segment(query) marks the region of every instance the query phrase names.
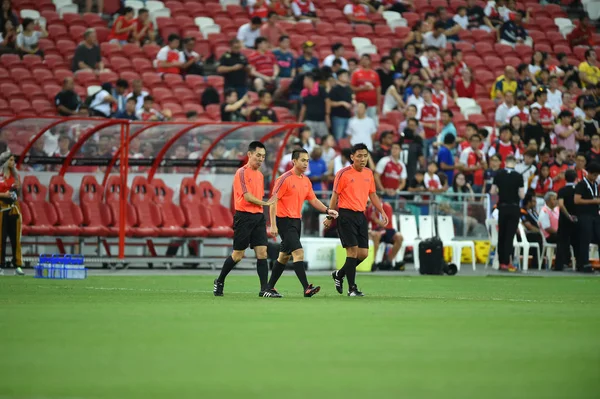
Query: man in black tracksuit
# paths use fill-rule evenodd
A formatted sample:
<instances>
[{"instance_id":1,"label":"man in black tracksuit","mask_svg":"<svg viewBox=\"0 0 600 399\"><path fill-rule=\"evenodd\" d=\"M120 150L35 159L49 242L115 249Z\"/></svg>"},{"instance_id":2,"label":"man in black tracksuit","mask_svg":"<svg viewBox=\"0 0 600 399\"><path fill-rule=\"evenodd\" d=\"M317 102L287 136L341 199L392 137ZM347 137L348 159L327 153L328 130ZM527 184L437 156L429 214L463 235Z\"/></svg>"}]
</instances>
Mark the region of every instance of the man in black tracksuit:
<instances>
[{"instance_id":1,"label":"man in black tracksuit","mask_svg":"<svg viewBox=\"0 0 600 399\"><path fill-rule=\"evenodd\" d=\"M560 210L559 223L557 235L557 247L555 265L553 270L558 271L562 271L565 265L569 264L571 254L570 249L572 245L574 252L577 256L579 251L577 228L577 208L574 202L575 188L575 182L577 179L577 171L570 169L565 172L565 177L566 183L565 187L561 188L558 193L558 201Z\"/></svg>"},{"instance_id":2,"label":"man in black tracksuit","mask_svg":"<svg viewBox=\"0 0 600 399\"><path fill-rule=\"evenodd\" d=\"M574 202L577 208L577 228L579 232L579 255L577 258L577 271L590 272L593 270L589 263L589 247L590 243L600 244L600 198L598 185L596 181L600 172L600 164L592 163L587 167L588 175L581 180L575 187Z\"/></svg>"},{"instance_id":3,"label":"man in black tracksuit","mask_svg":"<svg viewBox=\"0 0 600 399\"><path fill-rule=\"evenodd\" d=\"M505 158L505 169L498 172L494 179L490 194L498 194L499 199L497 205L499 213L498 230L498 253L500 269L506 271L514 272L517 269L511 264L510 259L513 252L513 239L516 234L520 217L520 201L525 197L524 182L522 176L514 170L516 164L516 160L514 156L510 155Z\"/></svg>"}]
</instances>

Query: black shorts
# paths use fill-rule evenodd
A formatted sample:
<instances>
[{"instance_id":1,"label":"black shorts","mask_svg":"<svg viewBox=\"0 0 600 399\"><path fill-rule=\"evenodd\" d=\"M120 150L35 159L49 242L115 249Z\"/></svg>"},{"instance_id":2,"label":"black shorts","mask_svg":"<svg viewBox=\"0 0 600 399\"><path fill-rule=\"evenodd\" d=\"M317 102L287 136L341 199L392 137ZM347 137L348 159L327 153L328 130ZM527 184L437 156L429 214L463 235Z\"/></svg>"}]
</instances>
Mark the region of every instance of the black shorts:
<instances>
[{"instance_id":1,"label":"black shorts","mask_svg":"<svg viewBox=\"0 0 600 399\"><path fill-rule=\"evenodd\" d=\"M301 227L301 219L284 217L282 218L277 217L276 221L279 234L282 240L280 248L280 253L290 254L296 250L302 248L302 245L300 241Z\"/></svg>"},{"instance_id":2,"label":"black shorts","mask_svg":"<svg viewBox=\"0 0 600 399\"><path fill-rule=\"evenodd\" d=\"M233 244L233 249L237 251L242 251L248 248L248 247L253 248L260 246L267 246L268 242L266 227L266 220L263 213L252 213L236 211L234 218L234 222L233 227L234 231Z\"/></svg>"},{"instance_id":3,"label":"black shorts","mask_svg":"<svg viewBox=\"0 0 600 399\"><path fill-rule=\"evenodd\" d=\"M383 243L390 244L394 245L394 237L396 234L396 230L394 229L386 229L384 233L381 238L381 242Z\"/></svg>"},{"instance_id":4,"label":"black shorts","mask_svg":"<svg viewBox=\"0 0 600 399\"><path fill-rule=\"evenodd\" d=\"M339 216L337 220L337 230L343 247L346 248L357 246L360 248L368 249L369 245L368 226L368 222L364 213L340 208L339 211Z\"/></svg>"}]
</instances>

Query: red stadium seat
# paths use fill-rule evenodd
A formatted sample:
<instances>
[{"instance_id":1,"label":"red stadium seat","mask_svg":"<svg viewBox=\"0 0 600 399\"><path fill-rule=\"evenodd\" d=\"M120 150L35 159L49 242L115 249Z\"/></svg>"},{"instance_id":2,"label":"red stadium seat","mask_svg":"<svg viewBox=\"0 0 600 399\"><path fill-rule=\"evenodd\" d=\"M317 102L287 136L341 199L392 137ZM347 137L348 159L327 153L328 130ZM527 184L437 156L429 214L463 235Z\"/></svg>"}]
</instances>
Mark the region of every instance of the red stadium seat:
<instances>
[{"instance_id":1,"label":"red stadium seat","mask_svg":"<svg viewBox=\"0 0 600 399\"><path fill-rule=\"evenodd\" d=\"M322 21L316 23L316 33L322 36L328 36L332 34L336 33L336 31L334 25L328 22Z\"/></svg>"},{"instance_id":2,"label":"red stadium seat","mask_svg":"<svg viewBox=\"0 0 600 399\"><path fill-rule=\"evenodd\" d=\"M371 37L374 33L373 28L369 25L355 25L355 35L361 37L367 37L367 38Z\"/></svg>"},{"instance_id":3,"label":"red stadium seat","mask_svg":"<svg viewBox=\"0 0 600 399\"><path fill-rule=\"evenodd\" d=\"M36 84L31 82L31 80L25 80L23 84L22 82L21 88L24 94L29 100L33 100L34 98L45 99L46 97L44 92L41 87ZM35 105L34 108L36 108Z\"/></svg>"},{"instance_id":4,"label":"red stadium seat","mask_svg":"<svg viewBox=\"0 0 600 399\"><path fill-rule=\"evenodd\" d=\"M10 107L16 114L20 113L24 111L28 111L32 109L31 104L28 100L18 98L14 98L9 100Z\"/></svg>"},{"instance_id":5,"label":"red stadium seat","mask_svg":"<svg viewBox=\"0 0 600 399\"><path fill-rule=\"evenodd\" d=\"M69 40L58 40L56 44L59 51L63 56L75 54L74 53L76 46L76 45L73 41Z\"/></svg>"},{"instance_id":6,"label":"red stadium seat","mask_svg":"<svg viewBox=\"0 0 600 399\"><path fill-rule=\"evenodd\" d=\"M31 211L28 204L24 202L21 202L19 206L20 208L22 223L22 234L26 236L31 234L31 226L33 222Z\"/></svg>"},{"instance_id":7,"label":"red stadium seat","mask_svg":"<svg viewBox=\"0 0 600 399\"><path fill-rule=\"evenodd\" d=\"M118 235L119 227L118 227L120 215L120 206L121 178L117 175L110 175L107 181L105 189L104 201L111 213L111 224L109 228L110 235L114 236ZM131 236L130 228L137 224L137 214L135 209L128 201L126 205L125 223L127 236ZM123 189L127 190L126 195L128 194L129 189L125 187Z\"/></svg>"},{"instance_id":8,"label":"red stadium seat","mask_svg":"<svg viewBox=\"0 0 600 399\"><path fill-rule=\"evenodd\" d=\"M233 217L230 210L221 204L221 192L214 187L210 182L203 181L199 183L198 189L202 202L210 211L213 222L209 234L210 236L221 237L233 237Z\"/></svg>"},{"instance_id":9,"label":"red stadium seat","mask_svg":"<svg viewBox=\"0 0 600 399\"><path fill-rule=\"evenodd\" d=\"M181 180L180 189L179 201L186 220L186 229L192 229L197 233L196 236L203 237L208 236L209 232L209 227L212 223L211 215L205 206L202 206L198 188L195 183L194 178L190 177L186 177Z\"/></svg>"},{"instance_id":10,"label":"red stadium seat","mask_svg":"<svg viewBox=\"0 0 600 399\"><path fill-rule=\"evenodd\" d=\"M98 14L94 13L84 13L83 15L83 19L87 26L90 27L106 27L106 23Z\"/></svg>"},{"instance_id":11,"label":"red stadium seat","mask_svg":"<svg viewBox=\"0 0 600 399\"><path fill-rule=\"evenodd\" d=\"M19 67L15 67L17 68L12 68L10 71L11 76L16 82L20 82L26 80L30 80L33 78L30 71L27 69Z\"/></svg>"},{"instance_id":12,"label":"red stadium seat","mask_svg":"<svg viewBox=\"0 0 600 399\"><path fill-rule=\"evenodd\" d=\"M154 201L161 215L163 222L159 230L159 236L165 237L176 236L182 236L195 237L199 234L204 234L206 230L192 228L188 229L184 228L185 224L185 216L181 207L173 203L173 190L165 184L163 180L159 179L152 179L152 186L154 189Z\"/></svg>"},{"instance_id":13,"label":"red stadium seat","mask_svg":"<svg viewBox=\"0 0 600 399\"><path fill-rule=\"evenodd\" d=\"M570 55L572 54L570 46L562 44L555 44L553 48L555 54L562 53L560 52L567 54L565 55Z\"/></svg>"},{"instance_id":14,"label":"red stadium seat","mask_svg":"<svg viewBox=\"0 0 600 399\"><path fill-rule=\"evenodd\" d=\"M145 86L152 89L156 87L166 87L160 75L159 75L155 72L145 72L141 74L141 76Z\"/></svg>"},{"instance_id":15,"label":"red stadium seat","mask_svg":"<svg viewBox=\"0 0 600 399\"><path fill-rule=\"evenodd\" d=\"M137 214L138 225L129 229L133 237L154 237L159 235L159 227L162 223L161 213L154 201L154 188L148 183L146 178L142 176L137 176L133 179L131 191L131 203L135 209Z\"/></svg>"},{"instance_id":16,"label":"red stadium seat","mask_svg":"<svg viewBox=\"0 0 600 399\"><path fill-rule=\"evenodd\" d=\"M106 27L96 27L95 29L98 42L98 43L102 43L107 41L111 30Z\"/></svg>"},{"instance_id":17,"label":"red stadium seat","mask_svg":"<svg viewBox=\"0 0 600 399\"><path fill-rule=\"evenodd\" d=\"M184 83L182 75L178 74L172 74L168 73L163 75L163 82L164 80L166 86L170 88L181 87L186 87L186 84Z\"/></svg>"},{"instance_id":18,"label":"red stadium seat","mask_svg":"<svg viewBox=\"0 0 600 399\"><path fill-rule=\"evenodd\" d=\"M97 82L97 78L95 73L93 71L85 70L80 70L75 73L75 82L80 85L83 86L87 86L93 84Z\"/></svg>"},{"instance_id":19,"label":"red stadium seat","mask_svg":"<svg viewBox=\"0 0 600 399\"><path fill-rule=\"evenodd\" d=\"M88 28L84 26L80 25L76 25L72 26L69 26L69 33L72 40L76 43L78 43L83 40L83 37L84 33Z\"/></svg>"},{"instance_id":20,"label":"red stadium seat","mask_svg":"<svg viewBox=\"0 0 600 399\"><path fill-rule=\"evenodd\" d=\"M57 54L46 54L44 58L45 63L50 70L55 69L61 67L67 67L67 65L65 61L62 56L63 55Z\"/></svg>"},{"instance_id":21,"label":"red stadium seat","mask_svg":"<svg viewBox=\"0 0 600 399\"><path fill-rule=\"evenodd\" d=\"M86 23L82 16L82 15L74 13L67 13L62 15L62 18L66 25L70 27L73 26L80 26L85 27Z\"/></svg>"},{"instance_id":22,"label":"red stadium seat","mask_svg":"<svg viewBox=\"0 0 600 399\"><path fill-rule=\"evenodd\" d=\"M130 71L122 71L124 72L120 72L120 78L121 78L129 82L130 84L133 80L140 79L141 79L140 75L138 73Z\"/></svg>"},{"instance_id":23,"label":"red stadium seat","mask_svg":"<svg viewBox=\"0 0 600 399\"><path fill-rule=\"evenodd\" d=\"M133 43L129 43L124 45L123 45L121 49L124 55L129 58L136 57L144 57L144 52L141 47L137 44Z\"/></svg>"},{"instance_id":24,"label":"red stadium seat","mask_svg":"<svg viewBox=\"0 0 600 399\"><path fill-rule=\"evenodd\" d=\"M191 102L199 101L199 98L193 91L186 87L177 87L173 89L173 93L175 96L179 101L179 103L184 104Z\"/></svg>"},{"instance_id":25,"label":"red stadium seat","mask_svg":"<svg viewBox=\"0 0 600 399\"><path fill-rule=\"evenodd\" d=\"M83 216L80 208L74 203L72 198L73 194L73 188L67 184L63 177L56 175L51 178L49 188L49 202L55 207L58 220L58 224L55 228L57 234L64 236L79 236L82 230L80 226L83 221Z\"/></svg>"},{"instance_id":26,"label":"red stadium seat","mask_svg":"<svg viewBox=\"0 0 600 399\"><path fill-rule=\"evenodd\" d=\"M32 222L28 233L31 235L54 235L56 231L55 226L58 219L54 207L46 201L47 189L41 184L36 176L30 175L24 177L22 185L22 190L24 202L27 205L30 212Z\"/></svg>"},{"instance_id":27,"label":"red stadium seat","mask_svg":"<svg viewBox=\"0 0 600 399\"><path fill-rule=\"evenodd\" d=\"M120 72L125 71L132 71L134 70L134 66L131 61L127 58L118 56L115 56L110 59L110 64L113 70L120 73Z\"/></svg>"},{"instance_id":28,"label":"red stadium seat","mask_svg":"<svg viewBox=\"0 0 600 399\"><path fill-rule=\"evenodd\" d=\"M141 74L145 72L150 72L155 70L154 65L153 67L152 62L147 59L143 58L134 58L132 61L133 67L135 71Z\"/></svg>"},{"instance_id":29,"label":"red stadium seat","mask_svg":"<svg viewBox=\"0 0 600 399\"><path fill-rule=\"evenodd\" d=\"M102 200L104 193L104 188L99 184L94 176L89 175L83 177L80 187L79 198L83 219L82 235L89 236L108 236L110 231L109 227L112 222L111 213L108 207Z\"/></svg>"},{"instance_id":30,"label":"red stadium seat","mask_svg":"<svg viewBox=\"0 0 600 399\"><path fill-rule=\"evenodd\" d=\"M18 55L14 54L4 54L0 56L0 64L5 67L7 68L11 68L16 66L20 66L22 64L21 59Z\"/></svg>"},{"instance_id":31,"label":"red stadium seat","mask_svg":"<svg viewBox=\"0 0 600 399\"><path fill-rule=\"evenodd\" d=\"M63 80L68 77L74 78L74 74L72 71L65 69L58 69L54 71L54 75L58 83L62 84Z\"/></svg>"},{"instance_id":32,"label":"red stadium seat","mask_svg":"<svg viewBox=\"0 0 600 399\"><path fill-rule=\"evenodd\" d=\"M29 69L31 69L35 67L43 65L43 58L37 55L27 54L23 56L23 62L25 66Z\"/></svg>"},{"instance_id":33,"label":"red stadium seat","mask_svg":"<svg viewBox=\"0 0 600 399\"><path fill-rule=\"evenodd\" d=\"M478 54L482 57L486 56L487 55L495 55L495 51L493 45L487 42L476 42L474 46L475 52Z\"/></svg>"},{"instance_id":34,"label":"red stadium seat","mask_svg":"<svg viewBox=\"0 0 600 399\"><path fill-rule=\"evenodd\" d=\"M353 36L353 30L351 25L345 22L335 22L334 25L336 32L336 34L341 35L346 35L349 37Z\"/></svg>"}]
</instances>

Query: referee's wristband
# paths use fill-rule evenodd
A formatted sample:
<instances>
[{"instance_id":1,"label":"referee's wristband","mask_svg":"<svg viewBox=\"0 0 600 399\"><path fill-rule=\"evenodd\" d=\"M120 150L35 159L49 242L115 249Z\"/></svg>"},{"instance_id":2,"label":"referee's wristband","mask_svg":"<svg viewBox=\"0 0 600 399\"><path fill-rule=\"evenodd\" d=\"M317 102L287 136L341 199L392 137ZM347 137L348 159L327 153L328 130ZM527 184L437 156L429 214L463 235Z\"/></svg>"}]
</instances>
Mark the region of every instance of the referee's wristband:
<instances>
[{"instance_id":1,"label":"referee's wristband","mask_svg":"<svg viewBox=\"0 0 600 399\"><path fill-rule=\"evenodd\" d=\"M328 207L326 207L325 214L328 215L328 213L330 210L330 208Z\"/></svg>"}]
</instances>

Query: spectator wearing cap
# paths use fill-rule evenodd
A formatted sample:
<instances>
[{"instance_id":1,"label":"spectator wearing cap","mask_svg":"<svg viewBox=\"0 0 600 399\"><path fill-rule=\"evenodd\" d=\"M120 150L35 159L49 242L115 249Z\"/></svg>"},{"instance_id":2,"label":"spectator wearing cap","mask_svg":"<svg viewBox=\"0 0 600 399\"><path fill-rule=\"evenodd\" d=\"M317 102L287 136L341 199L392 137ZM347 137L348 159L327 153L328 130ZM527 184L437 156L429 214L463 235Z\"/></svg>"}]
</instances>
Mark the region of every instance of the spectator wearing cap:
<instances>
[{"instance_id":1,"label":"spectator wearing cap","mask_svg":"<svg viewBox=\"0 0 600 399\"><path fill-rule=\"evenodd\" d=\"M381 58L380 64L380 68L376 71L379 76L381 87L381 92L386 93L388 88L393 85L394 81L394 73L392 60L390 56L385 56Z\"/></svg>"},{"instance_id":2,"label":"spectator wearing cap","mask_svg":"<svg viewBox=\"0 0 600 399\"><path fill-rule=\"evenodd\" d=\"M265 90L262 90L258 93L260 102L258 106L251 111L249 115L248 120L252 122L263 123L275 123L279 121L275 112L271 107L272 103L272 98L271 93Z\"/></svg>"},{"instance_id":3,"label":"spectator wearing cap","mask_svg":"<svg viewBox=\"0 0 600 399\"><path fill-rule=\"evenodd\" d=\"M344 6L343 12L346 17L350 23L359 24L366 24L373 25L368 16L369 12L369 6L360 0L352 0L352 2Z\"/></svg>"},{"instance_id":4,"label":"spectator wearing cap","mask_svg":"<svg viewBox=\"0 0 600 399\"><path fill-rule=\"evenodd\" d=\"M554 128L554 132L557 137L557 145L566 148L567 150L575 152L577 149L577 145L576 136L579 132L581 126L579 122L572 124L572 120L573 114L569 111L562 111L558 117L560 121Z\"/></svg>"},{"instance_id":5,"label":"spectator wearing cap","mask_svg":"<svg viewBox=\"0 0 600 399\"><path fill-rule=\"evenodd\" d=\"M133 32L133 39L141 45L155 43L156 39L156 32L153 23L150 18L148 9L142 8L138 10L138 15L135 21L135 28Z\"/></svg>"},{"instance_id":6,"label":"spectator wearing cap","mask_svg":"<svg viewBox=\"0 0 600 399\"><path fill-rule=\"evenodd\" d=\"M254 48L256 40L261 34L260 30L262 23L262 18L254 16L251 21L245 24L240 26L237 33L237 39L242 43L244 47L249 48Z\"/></svg>"},{"instance_id":7,"label":"spectator wearing cap","mask_svg":"<svg viewBox=\"0 0 600 399\"><path fill-rule=\"evenodd\" d=\"M426 47L435 47L442 55L445 51L447 40L445 33L445 27L444 22L438 21L434 24L434 28L432 31L428 32L423 35L423 45Z\"/></svg>"},{"instance_id":8,"label":"spectator wearing cap","mask_svg":"<svg viewBox=\"0 0 600 399\"><path fill-rule=\"evenodd\" d=\"M73 72L80 70L93 70L97 72L104 70L104 66L102 60L100 48L97 42L97 38L95 30L90 28L84 32L83 41L76 49L72 62L72 68Z\"/></svg>"},{"instance_id":9,"label":"spectator wearing cap","mask_svg":"<svg viewBox=\"0 0 600 399\"><path fill-rule=\"evenodd\" d=\"M375 121L367 115L367 105L363 102L358 102L356 109L356 113L354 117L350 119L348 127L347 134L350 138L350 143L353 145L360 143L364 143L371 152L374 149L373 144L377 131L377 127Z\"/></svg>"},{"instance_id":10,"label":"spectator wearing cap","mask_svg":"<svg viewBox=\"0 0 600 399\"><path fill-rule=\"evenodd\" d=\"M341 65L342 69L349 70L348 61L344 57L345 48L342 43L336 42L331 46L332 54L328 55L323 61L323 66L332 67L334 59L338 59L341 61Z\"/></svg>"},{"instance_id":11,"label":"spectator wearing cap","mask_svg":"<svg viewBox=\"0 0 600 399\"><path fill-rule=\"evenodd\" d=\"M272 52L276 59L279 67L279 78L292 78L296 75L295 61L294 56L290 49L290 38L286 35L282 35L279 39L279 47L273 50Z\"/></svg>"},{"instance_id":12,"label":"spectator wearing cap","mask_svg":"<svg viewBox=\"0 0 600 399\"><path fill-rule=\"evenodd\" d=\"M481 29L490 32L494 31L495 29L488 17L486 15L483 8L476 4L476 0L467 0L467 8L466 13L468 20L468 29Z\"/></svg>"},{"instance_id":13,"label":"spectator wearing cap","mask_svg":"<svg viewBox=\"0 0 600 399\"><path fill-rule=\"evenodd\" d=\"M255 18L256 17L262 20L266 20L268 16L269 12L270 4L269 0L248 0L247 2L248 12L251 18Z\"/></svg>"},{"instance_id":14,"label":"spectator wearing cap","mask_svg":"<svg viewBox=\"0 0 600 399\"><path fill-rule=\"evenodd\" d=\"M491 99L495 100L500 97L505 93L510 91L516 94L517 90L516 71L514 67L510 66L505 66L504 74L498 77L492 87L491 94Z\"/></svg>"},{"instance_id":15,"label":"spectator wearing cap","mask_svg":"<svg viewBox=\"0 0 600 399\"><path fill-rule=\"evenodd\" d=\"M470 98L474 99L476 95L476 84L472 77L472 73L470 68L464 68L461 73L461 77L456 79L455 83L454 92L454 98Z\"/></svg>"},{"instance_id":16,"label":"spectator wearing cap","mask_svg":"<svg viewBox=\"0 0 600 399\"><path fill-rule=\"evenodd\" d=\"M309 73L318 68L319 66L319 60L314 55L314 51L315 43L311 41L307 41L303 43L302 48L303 52L301 56L296 60L295 65L297 70L297 74Z\"/></svg>"},{"instance_id":17,"label":"spectator wearing cap","mask_svg":"<svg viewBox=\"0 0 600 399\"><path fill-rule=\"evenodd\" d=\"M522 23L523 22L524 14L522 11L519 11L514 14L514 19L508 21L503 24L498 32L498 37L501 44L509 45L513 47L517 44L525 44L531 46L533 45L532 40L528 35Z\"/></svg>"},{"instance_id":18,"label":"spectator wearing cap","mask_svg":"<svg viewBox=\"0 0 600 399\"><path fill-rule=\"evenodd\" d=\"M79 109L81 105L81 101L78 95L74 90L74 80L70 77L64 78L62 90L55 96L55 105L56 105L58 114L62 116L68 116L77 115Z\"/></svg>"},{"instance_id":19,"label":"spectator wearing cap","mask_svg":"<svg viewBox=\"0 0 600 399\"><path fill-rule=\"evenodd\" d=\"M572 48L580 45L592 47L594 46L594 41L593 36L596 31L593 24L592 24L588 15L583 14L579 19L579 23L572 32L568 34L566 38Z\"/></svg>"},{"instance_id":20,"label":"spectator wearing cap","mask_svg":"<svg viewBox=\"0 0 600 399\"><path fill-rule=\"evenodd\" d=\"M260 29L260 36L267 38L270 45L274 47L279 45L281 37L284 35L287 35L287 32L277 24L279 18L276 12L270 10L267 21Z\"/></svg>"},{"instance_id":21,"label":"spectator wearing cap","mask_svg":"<svg viewBox=\"0 0 600 399\"><path fill-rule=\"evenodd\" d=\"M248 61L251 67L250 74L254 79L254 87L258 92L264 89L268 84L271 88L275 84L275 80L280 72L276 57L267 49L269 45L267 39L263 37L256 38L256 46L257 50L250 55Z\"/></svg>"},{"instance_id":22,"label":"spectator wearing cap","mask_svg":"<svg viewBox=\"0 0 600 399\"><path fill-rule=\"evenodd\" d=\"M527 123L529 119L529 110L527 106L527 98L525 94L521 92L517 96L516 101L516 105L511 108L507 114L507 118L506 122L508 124L513 116L519 116L519 117L523 123Z\"/></svg>"},{"instance_id":23,"label":"spectator wearing cap","mask_svg":"<svg viewBox=\"0 0 600 399\"><path fill-rule=\"evenodd\" d=\"M367 54L363 54L360 60L361 68L356 70L352 75L351 80L351 87L355 94L357 102L364 102L367 107L367 114L378 126L378 114L381 107L381 83L378 74L371 67L371 57Z\"/></svg>"},{"instance_id":24,"label":"spectator wearing cap","mask_svg":"<svg viewBox=\"0 0 600 399\"><path fill-rule=\"evenodd\" d=\"M230 42L230 50L222 55L219 61L219 65L217 68L217 73L221 74L224 78L224 89L231 88L237 92L238 98L242 98L248 91L247 82L249 65L248 60L242 53L241 55L242 44L239 39L232 39Z\"/></svg>"},{"instance_id":25,"label":"spectator wearing cap","mask_svg":"<svg viewBox=\"0 0 600 399\"><path fill-rule=\"evenodd\" d=\"M585 61L579 64L580 79L584 88L589 86L593 86L598 84L600 80L600 70L597 63L597 56L596 51L592 49L588 49L585 53Z\"/></svg>"},{"instance_id":26,"label":"spectator wearing cap","mask_svg":"<svg viewBox=\"0 0 600 399\"><path fill-rule=\"evenodd\" d=\"M156 65L158 73L165 73L180 74L186 63L183 53L179 51L180 41L180 37L176 34L170 34L168 37L168 44L160 49L156 57Z\"/></svg>"},{"instance_id":27,"label":"spectator wearing cap","mask_svg":"<svg viewBox=\"0 0 600 399\"><path fill-rule=\"evenodd\" d=\"M385 92L382 110L382 114L385 115L391 111L398 109L403 109L405 105L403 98L405 87L405 81L404 76L400 73L394 73L393 78L393 84L389 86Z\"/></svg>"},{"instance_id":28,"label":"spectator wearing cap","mask_svg":"<svg viewBox=\"0 0 600 399\"><path fill-rule=\"evenodd\" d=\"M184 65L183 72L187 75L203 75L204 73L203 59L201 55L195 51L196 40L192 37L188 37L183 40L183 48L182 52L184 57L185 64Z\"/></svg>"},{"instance_id":29,"label":"spectator wearing cap","mask_svg":"<svg viewBox=\"0 0 600 399\"><path fill-rule=\"evenodd\" d=\"M123 10L123 15L119 16L116 20L108 37L108 40L112 43L117 43L123 45L128 43L129 39L135 31L136 27L136 21L134 18L135 13L133 7L125 7Z\"/></svg>"},{"instance_id":30,"label":"spectator wearing cap","mask_svg":"<svg viewBox=\"0 0 600 399\"><path fill-rule=\"evenodd\" d=\"M112 89L112 84L108 83L104 83L101 87L101 89L91 96L92 98L89 106L89 110L90 116L101 117L107 118L111 116L112 112L112 107L117 105L116 99L111 95Z\"/></svg>"},{"instance_id":31,"label":"spectator wearing cap","mask_svg":"<svg viewBox=\"0 0 600 399\"><path fill-rule=\"evenodd\" d=\"M339 140L345 137L348 126L350 120L353 107L353 92L349 85L350 78L347 70L342 69L337 72L337 84L333 86L328 94L326 105L327 109L326 114L330 118L331 130L336 140Z\"/></svg>"},{"instance_id":32,"label":"spectator wearing cap","mask_svg":"<svg viewBox=\"0 0 600 399\"><path fill-rule=\"evenodd\" d=\"M540 111L540 122L546 132L554 130L554 116L547 102L547 90L543 88L539 88L539 89L535 91L534 98L535 96L535 101L530 107L530 111L535 108L538 108Z\"/></svg>"},{"instance_id":33,"label":"spectator wearing cap","mask_svg":"<svg viewBox=\"0 0 600 399\"><path fill-rule=\"evenodd\" d=\"M315 137L321 138L329 135L329 128L326 122L326 107L327 91L319 83L316 77L310 73L304 74L303 87L301 95L302 106L299 115L299 122L303 122L306 126L310 128Z\"/></svg>"},{"instance_id":34,"label":"spectator wearing cap","mask_svg":"<svg viewBox=\"0 0 600 399\"><path fill-rule=\"evenodd\" d=\"M301 21L318 21L314 4L311 0L294 0L291 5L292 13L296 19L296 20Z\"/></svg>"}]
</instances>

